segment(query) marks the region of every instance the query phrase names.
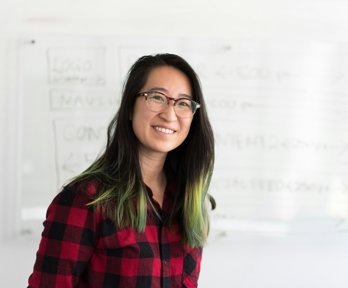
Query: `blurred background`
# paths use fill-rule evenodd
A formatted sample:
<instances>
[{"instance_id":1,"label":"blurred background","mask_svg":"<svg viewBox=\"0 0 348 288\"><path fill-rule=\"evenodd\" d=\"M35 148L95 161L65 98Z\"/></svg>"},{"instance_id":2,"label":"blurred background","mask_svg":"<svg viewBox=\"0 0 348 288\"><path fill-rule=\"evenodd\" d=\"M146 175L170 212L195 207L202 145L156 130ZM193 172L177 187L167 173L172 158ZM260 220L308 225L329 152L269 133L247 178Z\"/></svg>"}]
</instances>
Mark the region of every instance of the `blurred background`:
<instances>
[{"instance_id":1,"label":"blurred background","mask_svg":"<svg viewBox=\"0 0 348 288\"><path fill-rule=\"evenodd\" d=\"M33 265L47 206L62 184L85 168L103 148L106 126L118 106L123 81L131 64L142 55L163 52L179 53L190 62L200 77L216 139L216 167L210 191L219 206L211 213L212 225L209 241L204 251L199 287L268 288L342 288L348 285L348 199L348 118L348 19L348 0L267 0L263 1L249 0L175 0L122 1L114 0L44 0L17 1L0 0L0 238L1 287L26 287Z\"/></svg>"}]
</instances>

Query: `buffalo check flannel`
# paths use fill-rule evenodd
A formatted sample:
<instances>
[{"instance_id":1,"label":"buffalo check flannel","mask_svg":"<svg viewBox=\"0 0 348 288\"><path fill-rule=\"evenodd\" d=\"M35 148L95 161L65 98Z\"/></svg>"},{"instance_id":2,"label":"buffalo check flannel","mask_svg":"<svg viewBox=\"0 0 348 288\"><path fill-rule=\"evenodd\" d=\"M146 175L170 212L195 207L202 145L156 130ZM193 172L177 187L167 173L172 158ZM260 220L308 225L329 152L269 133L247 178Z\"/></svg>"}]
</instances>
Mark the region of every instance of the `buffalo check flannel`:
<instances>
[{"instance_id":1,"label":"buffalo check flannel","mask_svg":"<svg viewBox=\"0 0 348 288\"><path fill-rule=\"evenodd\" d=\"M139 288L196 287L199 274L202 252L202 248L191 248L183 245L179 225L175 224L170 228L163 224L155 214L152 207L148 205L148 214L145 232L140 233L132 228L122 229L117 229L112 221L104 216L94 207L86 205L97 192L96 184L91 183L79 189L64 188L53 200L48 208L41 239L34 266L34 270L28 281L30 288L68 288L72 287L85 288ZM155 202L156 208L165 219L171 210L172 204L171 195L176 192L175 185L167 185L162 209Z\"/></svg>"}]
</instances>

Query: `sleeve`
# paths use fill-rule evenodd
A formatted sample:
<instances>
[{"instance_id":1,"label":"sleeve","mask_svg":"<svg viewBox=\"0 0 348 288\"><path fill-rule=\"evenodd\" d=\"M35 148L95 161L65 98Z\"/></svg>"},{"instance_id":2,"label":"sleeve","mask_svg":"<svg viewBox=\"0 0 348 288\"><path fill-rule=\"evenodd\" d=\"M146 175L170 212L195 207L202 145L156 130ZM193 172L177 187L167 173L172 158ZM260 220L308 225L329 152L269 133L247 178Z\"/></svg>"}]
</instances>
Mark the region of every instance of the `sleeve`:
<instances>
[{"instance_id":1,"label":"sleeve","mask_svg":"<svg viewBox=\"0 0 348 288\"><path fill-rule=\"evenodd\" d=\"M196 248L192 248L188 249L186 254L184 258L183 285L183 287L188 288L196 288L198 285L198 279L200 271L200 268L202 256L202 250L201 246Z\"/></svg>"},{"instance_id":2,"label":"sleeve","mask_svg":"<svg viewBox=\"0 0 348 288\"><path fill-rule=\"evenodd\" d=\"M87 193L77 192L65 189L54 198L48 208L41 239L37 253L33 271L28 280L29 288L41 288L45 287L56 288L68 288L76 286L81 275L85 269L93 252L95 242L97 221L93 208L86 205L90 200Z\"/></svg>"}]
</instances>

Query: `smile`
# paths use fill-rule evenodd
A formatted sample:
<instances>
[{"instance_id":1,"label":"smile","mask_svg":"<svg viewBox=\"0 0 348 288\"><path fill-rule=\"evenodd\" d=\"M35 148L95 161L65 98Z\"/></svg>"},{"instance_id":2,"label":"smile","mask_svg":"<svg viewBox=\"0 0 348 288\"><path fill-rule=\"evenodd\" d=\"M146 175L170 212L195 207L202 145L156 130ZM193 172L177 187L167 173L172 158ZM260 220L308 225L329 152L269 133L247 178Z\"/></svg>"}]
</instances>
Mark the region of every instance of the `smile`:
<instances>
[{"instance_id":1,"label":"smile","mask_svg":"<svg viewBox=\"0 0 348 288\"><path fill-rule=\"evenodd\" d=\"M154 129L160 132L167 134L172 134L176 131L167 128L156 126L155 125Z\"/></svg>"}]
</instances>

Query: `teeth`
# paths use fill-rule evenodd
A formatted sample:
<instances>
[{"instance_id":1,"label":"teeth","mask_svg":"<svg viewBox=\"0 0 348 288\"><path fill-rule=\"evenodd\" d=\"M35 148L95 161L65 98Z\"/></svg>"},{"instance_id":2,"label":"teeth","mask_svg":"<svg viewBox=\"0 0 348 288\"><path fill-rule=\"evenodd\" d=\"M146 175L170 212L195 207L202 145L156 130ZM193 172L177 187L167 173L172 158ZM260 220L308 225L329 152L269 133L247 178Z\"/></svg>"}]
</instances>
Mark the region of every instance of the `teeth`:
<instances>
[{"instance_id":1,"label":"teeth","mask_svg":"<svg viewBox=\"0 0 348 288\"><path fill-rule=\"evenodd\" d=\"M155 129L158 131L168 134L173 134L174 132L173 130L161 127L156 126Z\"/></svg>"}]
</instances>

